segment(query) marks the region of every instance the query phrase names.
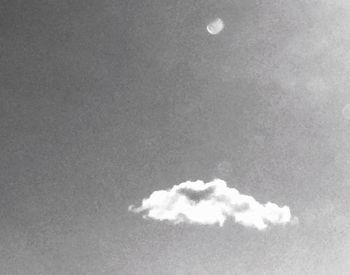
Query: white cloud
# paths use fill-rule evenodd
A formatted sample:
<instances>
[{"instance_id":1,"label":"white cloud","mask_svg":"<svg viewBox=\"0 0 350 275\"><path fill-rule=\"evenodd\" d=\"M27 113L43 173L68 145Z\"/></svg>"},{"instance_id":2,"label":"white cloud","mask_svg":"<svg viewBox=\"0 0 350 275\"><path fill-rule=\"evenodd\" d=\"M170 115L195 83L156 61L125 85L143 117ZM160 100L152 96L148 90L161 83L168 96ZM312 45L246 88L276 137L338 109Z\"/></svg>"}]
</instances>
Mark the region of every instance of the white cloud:
<instances>
[{"instance_id":1,"label":"white cloud","mask_svg":"<svg viewBox=\"0 0 350 275\"><path fill-rule=\"evenodd\" d=\"M161 221L169 221L175 224L182 223L209 224L218 224L222 227L227 218L231 217L237 223L260 230L264 230L271 225L283 225L292 222L297 222L296 218L292 218L290 210L288 206L280 207L276 204L269 202L262 204L257 201L251 196L242 194L234 188L229 188L224 180L216 179L210 182L206 183L202 181L187 181L175 186L168 190L163 190L155 191L147 198L142 200L142 205L138 207L133 206L129 206L129 210L135 213L143 213L143 218L149 218Z\"/></svg>"}]
</instances>

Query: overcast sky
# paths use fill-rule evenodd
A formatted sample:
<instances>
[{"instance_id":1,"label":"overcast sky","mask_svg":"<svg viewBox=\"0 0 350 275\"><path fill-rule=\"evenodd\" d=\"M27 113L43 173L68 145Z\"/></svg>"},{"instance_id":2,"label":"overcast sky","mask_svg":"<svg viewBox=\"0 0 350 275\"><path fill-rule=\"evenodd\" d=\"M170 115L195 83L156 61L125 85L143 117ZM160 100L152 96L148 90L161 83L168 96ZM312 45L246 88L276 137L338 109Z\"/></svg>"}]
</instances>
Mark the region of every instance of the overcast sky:
<instances>
[{"instance_id":1,"label":"overcast sky","mask_svg":"<svg viewBox=\"0 0 350 275\"><path fill-rule=\"evenodd\" d=\"M245 274L348 274L350 267L350 118L349 114L350 92L350 3L346 0L287 0L283 1L213 0L79 0L41 1L1 0L0 8L0 273L5 275L92 274L150 275ZM263 204L271 202L281 207L286 206L300 222L284 226L277 225L265 230L244 226L228 218L223 225L167 221L154 214L152 219L143 219L137 208L156 190L168 190L187 181L210 182L217 178L224 180L229 191L233 188ZM220 17L225 27L215 36L207 32L207 24ZM195 195L186 189L181 193L189 198Z\"/></svg>"}]
</instances>

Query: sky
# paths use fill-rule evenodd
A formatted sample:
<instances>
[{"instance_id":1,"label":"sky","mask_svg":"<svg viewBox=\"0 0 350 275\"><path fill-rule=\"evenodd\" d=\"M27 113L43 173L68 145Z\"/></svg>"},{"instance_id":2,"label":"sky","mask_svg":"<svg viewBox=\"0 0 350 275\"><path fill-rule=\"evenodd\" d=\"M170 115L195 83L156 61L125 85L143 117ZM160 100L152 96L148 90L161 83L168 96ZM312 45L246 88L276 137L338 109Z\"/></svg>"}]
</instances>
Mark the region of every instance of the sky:
<instances>
[{"instance_id":1,"label":"sky","mask_svg":"<svg viewBox=\"0 0 350 275\"><path fill-rule=\"evenodd\" d=\"M194 0L75 0L47 1L1 0L0 6L0 274L46 275L51 274L120 274L124 275L153 274L185 275L206 274L347 274L350 269L350 213L347 208L350 197L350 84L350 2L345 0L286 0L282 1ZM223 194L231 212L215 212L212 220L196 215L184 217L203 201L222 206ZM236 215L242 209L266 209L274 204L269 216L262 210L259 225ZM177 203L153 204L152 193L175 196L185 208L171 208ZM225 27L216 35L209 34L206 25L220 17ZM225 183L221 194L215 186L218 180ZM285 218L271 214L281 210ZM240 208L239 199L249 202ZM224 215L218 220L216 214Z\"/></svg>"}]
</instances>

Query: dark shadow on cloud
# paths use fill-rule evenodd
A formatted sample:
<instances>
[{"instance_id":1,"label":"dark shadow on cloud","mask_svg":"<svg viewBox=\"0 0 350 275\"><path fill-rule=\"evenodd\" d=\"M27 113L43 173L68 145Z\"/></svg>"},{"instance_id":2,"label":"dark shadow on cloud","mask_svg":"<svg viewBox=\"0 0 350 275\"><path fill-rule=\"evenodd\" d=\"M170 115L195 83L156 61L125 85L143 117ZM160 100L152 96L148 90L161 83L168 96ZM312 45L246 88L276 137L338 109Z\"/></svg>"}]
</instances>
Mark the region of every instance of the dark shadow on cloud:
<instances>
[{"instance_id":1,"label":"dark shadow on cloud","mask_svg":"<svg viewBox=\"0 0 350 275\"><path fill-rule=\"evenodd\" d=\"M235 212L243 212L248 211L250 206L249 205L248 203L244 203L236 205L233 207Z\"/></svg>"},{"instance_id":2,"label":"dark shadow on cloud","mask_svg":"<svg viewBox=\"0 0 350 275\"><path fill-rule=\"evenodd\" d=\"M203 190L195 190L187 188L182 188L178 190L178 193L183 195L187 197L188 199L197 203L203 200L209 199L209 198L214 192L215 188L214 187L210 187Z\"/></svg>"}]
</instances>

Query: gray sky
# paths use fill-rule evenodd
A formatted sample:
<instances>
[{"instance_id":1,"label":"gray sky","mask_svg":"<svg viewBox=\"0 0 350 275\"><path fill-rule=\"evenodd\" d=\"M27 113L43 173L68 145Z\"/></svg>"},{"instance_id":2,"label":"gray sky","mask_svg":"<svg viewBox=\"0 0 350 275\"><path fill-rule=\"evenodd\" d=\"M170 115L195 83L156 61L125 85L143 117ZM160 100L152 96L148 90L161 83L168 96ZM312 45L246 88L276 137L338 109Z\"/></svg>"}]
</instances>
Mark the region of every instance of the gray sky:
<instances>
[{"instance_id":1,"label":"gray sky","mask_svg":"<svg viewBox=\"0 0 350 275\"><path fill-rule=\"evenodd\" d=\"M350 193L350 121L342 110L350 101L350 27L350 5L347 0L321 1L154 0L38 1L2 0L0 7L0 274L171 274L347 274L350 269L350 216L348 204ZM217 177L225 180L229 186L252 196L262 203L269 201L290 207L292 214L300 218L297 226L276 227L262 232L227 221L224 226L173 224L144 219L128 210L129 205L138 204L156 190L166 189L188 180L209 181ZM219 35L210 35L205 28L217 16L223 20L225 27Z\"/></svg>"}]
</instances>

